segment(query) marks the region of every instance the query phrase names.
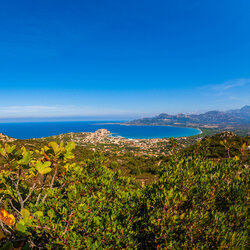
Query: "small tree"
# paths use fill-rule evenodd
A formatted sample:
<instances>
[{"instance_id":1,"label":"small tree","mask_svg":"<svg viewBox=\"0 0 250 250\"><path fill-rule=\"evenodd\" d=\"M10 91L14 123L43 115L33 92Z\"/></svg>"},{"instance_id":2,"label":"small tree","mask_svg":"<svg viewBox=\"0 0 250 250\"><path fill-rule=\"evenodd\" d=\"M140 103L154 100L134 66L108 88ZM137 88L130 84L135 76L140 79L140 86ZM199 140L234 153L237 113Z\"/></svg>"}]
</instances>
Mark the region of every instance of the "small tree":
<instances>
[{"instance_id":1,"label":"small tree","mask_svg":"<svg viewBox=\"0 0 250 250\"><path fill-rule=\"evenodd\" d=\"M41 216L43 214L38 209L41 203L44 203L49 193L55 186L56 175L57 176L59 172L67 171L69 164L69 160L73 158L72 150L74 149L75 145L72 141L65 146L61 143L59 146L56 142L51 142L39 151L29 151L24 147L17 151L15 145L11 146L6 143L2 148L0 145L0 154L4 160L0 169L0 206L1 210L0 219L0 226L3 232L10 237L14 234L15 229L24 234L27 233L27 228L31 223L33 218ZM37 206L36 213L32 216L28 209L32 203ZM9 215L8 210L13 213ZM60 188L60 186L55 187Z\"/></svg>"}]
</instances>

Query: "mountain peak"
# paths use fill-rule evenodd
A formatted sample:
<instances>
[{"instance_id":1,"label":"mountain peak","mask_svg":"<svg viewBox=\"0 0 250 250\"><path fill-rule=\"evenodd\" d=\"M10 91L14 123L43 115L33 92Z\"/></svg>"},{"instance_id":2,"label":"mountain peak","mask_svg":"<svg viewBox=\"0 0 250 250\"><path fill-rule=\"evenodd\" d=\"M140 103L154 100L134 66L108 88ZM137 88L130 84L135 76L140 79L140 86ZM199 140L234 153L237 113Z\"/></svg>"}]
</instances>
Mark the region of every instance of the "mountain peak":
<instances>
[{"instance_id":1,"label":"mountain peak","mask_svg":"<svg viewBox=\"0 0 250 250\"><path fill-rule=\"evenodd\" d=\"M248 105L246 105L240 109L240 111L244 111L245 113L245 111L249 112L250 110L250 106Z\"/></svg>"},{"instance_id":2,"label":"mountain peak","mask_svg":"<svg viewBox=\"0 0 250 250\"><path fill-rule=\"evenodd\" d=\"M158 125L169 125L190 126L214 126L227 128L225 127L229 126L234 127L238 126L242 126L249 127L250 119L250 106L246 105L240 109L231 110L224 112L215 110L211 111L202 114L184 115L186 114L169 115L165 113L162 113L157 116L150 118L139 119L135 121L131 121L130 124Z\"/></svg>"}]
</instances>

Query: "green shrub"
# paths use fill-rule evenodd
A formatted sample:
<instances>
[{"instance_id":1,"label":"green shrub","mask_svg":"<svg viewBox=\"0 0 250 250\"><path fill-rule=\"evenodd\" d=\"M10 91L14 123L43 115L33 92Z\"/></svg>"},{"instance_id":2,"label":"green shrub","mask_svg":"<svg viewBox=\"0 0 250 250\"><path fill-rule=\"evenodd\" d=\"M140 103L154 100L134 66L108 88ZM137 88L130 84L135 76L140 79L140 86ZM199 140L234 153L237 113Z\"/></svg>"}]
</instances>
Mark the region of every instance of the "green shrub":
<instances>
[{"instance_id":1,"label":"green shrub","mask_svg":"<svg viewBox=\"0 0 250 250\"><path fill-rule=\"evenodd\" d=\"M104 166L106 159L100 154L93 155L92 159L84 160L78 165L72 162L74 145L71 143L67 145L50 142L48 146L34 152L24 149L16 150L15 146L6 145L0 149L3 164L0 168L0 245L8 249L21 246L45 249L178 249L206 249L215 248L243 249L247 248L247 218L248 208L247 204L249 176L249 169L242 167L238 157L214 162L206 159L195 152L182 158L173 151L173 156L159 168L158 180L142 189L131 179L127 177L122 177L120 171L114 172Z\"/></svg>"},{"instance_id":2,"label":"green shrub","mask_svg":"<svg viewBox=\"0 0 250 250\"><path fill-rule=\"evenodd\" d=\"M238 249L247 247L247 204L249 172L247 168L242 170L237 160L226 160L216 163L198 158L185 158L178 161L177 163L173 162L162 168L159 180L153 184L146 187L144 191L141 205L143 209L141 222L142 236L141 240L144 247L155 248L167 248L171 247L175 249L188 248L193 248L197 249L204 248L223 248Z\"/></svg>"},{"instance_id":3,"label":"green shrub","mask_svg":"<svg viewBox=\"0 0 250 250\"><path fill-rule=\"evenodd\" d=\"M114 161L112 161L109 166L110 168L114 170L117 169L118 169L119 165L118 162Z\"/></svg>"}]
</instances>

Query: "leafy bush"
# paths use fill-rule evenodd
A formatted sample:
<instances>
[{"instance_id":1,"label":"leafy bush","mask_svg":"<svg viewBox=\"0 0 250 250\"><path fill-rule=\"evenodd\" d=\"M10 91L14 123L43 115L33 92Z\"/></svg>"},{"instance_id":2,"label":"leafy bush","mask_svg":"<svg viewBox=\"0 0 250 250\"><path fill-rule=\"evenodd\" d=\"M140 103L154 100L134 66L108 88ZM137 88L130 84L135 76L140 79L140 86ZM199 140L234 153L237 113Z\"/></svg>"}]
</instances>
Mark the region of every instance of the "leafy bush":
<instances>
[{"instance_id":1,"label":"leafy bush","mask_svg":"<svg viewBox=\"0 0 250 250\"><path fill-rule=\"evenodd\" d=\"M136 210L136 203L133 199L138 198L135 185L130 178L120 177L120 172L114 173L103 166L104 159L100 156L87 161L80 167L67 161L72 158L71 150L74 148L74 144L60 145L51 142L48 147L43 148L39 153L43 157L37 160L33 158L34 152L28 151L24 148L20 151L15 151L15 147L10 148L7 144L0 151L6 161L6 167L0 172L1 186L1 201L4 206L4 211L11 211L13 218L16 218L16 223L2 223L2 232L11 238L14 234L16 239L26 237L31 246L39 247L45 245L49 248L54 245L61 246L65 248L98 248L102 246L117 246L121 249L138 245L133 238L135 233L132 228L137 218L133 215Z\"/></svg>"},{"instance_id":2,"label":"leafy bush","mask_svg":"<svg viewBox=\"0 0 250 250\"><path fill-rule=\"evenodd\" d=\"M143 193L142 204L143 209L141 223L142 234L143 238L148 240L143 242L143 246L149 248L167 248L171 247L175 249L188 248L223 248L238 249L247 247L247 202L248 190L247 186L249 179L249 169L242 169L236 160L225 160L217 163L199 158L190 158L180 159L177 163L173 161L161 169L160 177L158 181L153 184L146 187Z\"/></svg>"},{"instance_id":3,"label":"leafy bush","mask_svg":"<svg viewBox=\"0 0 250 250\"><path fill-rule=\"evenodd\" d=\"M117 161L112 161L109 166L112 170L113 168L113 170L118 169L119 165Z\"/></svg>"},{"instance_id":4,"label":"leafy bush","mask_svg":"<svg viewBox=\"0 0 250 250\"><path fill-rule=\"evenodd\" d=\"M249 169L242 167L238 157L217 161L206 160L203 155L195 151L183 157L175 152L175 144L173 140L172 157L158 169L158 180L142 189L128 177L122 177L119 171L113 172L104 166L105 158L99 154L93 155L92 159L82 160L81 164L76 165L72 160L75 156L71 153L74 148L73 142L67 145L51 142L40 150L29 151L24 148L16 150L15 146L6 145L0 148L0 154L4 163L0 168L0 244L7 249L15 247L26 247L54 249L139 249L192 248L196 249L205 248L219 248L242 249L247 248L247 204L249 176Z\"/></svg>"}]
</instances>

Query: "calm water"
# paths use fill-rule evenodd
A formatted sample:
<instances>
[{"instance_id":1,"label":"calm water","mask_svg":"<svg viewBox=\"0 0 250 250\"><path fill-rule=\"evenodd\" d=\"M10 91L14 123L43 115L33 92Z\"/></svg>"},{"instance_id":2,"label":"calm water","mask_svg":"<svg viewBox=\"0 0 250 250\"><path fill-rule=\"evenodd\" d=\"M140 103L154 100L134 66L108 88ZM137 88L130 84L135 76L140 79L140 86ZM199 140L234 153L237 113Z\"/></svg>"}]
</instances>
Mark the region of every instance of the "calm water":
<instances>
[{"instance_id":1,"label":"calm water","mask_svg":"<svg viewBox=\"0 0 250 250\"><path fill-rule=\"evenodd\" d=\"M99 129L103 128L108 130L115 135L130 138L144 139L155 138L174 137L178 137L196 135L200 133L200 131L196 129L188 128L184 128L164 126L128 126L116 124L103 124L106 122L89 122L83 121L81 122L41 122L19 123L0 123L0 132L14 138L21 139L37 138L46 137L59 134L73 132L93 132Z\"/></svg>"}]
</instances>

